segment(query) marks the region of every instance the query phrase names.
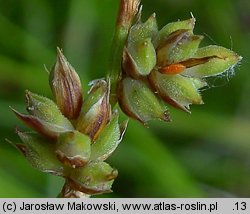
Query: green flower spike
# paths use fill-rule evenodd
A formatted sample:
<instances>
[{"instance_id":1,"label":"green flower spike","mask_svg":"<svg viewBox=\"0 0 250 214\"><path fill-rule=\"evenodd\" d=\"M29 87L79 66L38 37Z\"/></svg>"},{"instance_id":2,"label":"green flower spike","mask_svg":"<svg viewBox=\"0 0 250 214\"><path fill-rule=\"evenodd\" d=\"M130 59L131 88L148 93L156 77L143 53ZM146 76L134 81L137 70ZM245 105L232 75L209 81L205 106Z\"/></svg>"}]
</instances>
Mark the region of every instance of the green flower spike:
<instances>
[{"instance_id":1,"label":"green flower spike","mask_svg":"<svg viewBox=\"0 0 250 214\"><path fill-rule=\"evenodd\" d=\"M64 177L65 179L65 184L59 197L86 197L90 195L111 192L112 183L118 174L116 170L104 162L114 151L121 141L127 126L127 122L119 123L119 116L116 110L112 114L109 102L109 84L104 80L96 80L91 82L91 88L85 100L82 103L81 85L77 74L67 61L58 48L57 61L50 74L50 81L52 90L56 103L49 99L33 93L26 91L26 99L28 115L22 114L13 109L14 113L27 125L38 133L28 133L17 130L17 133L23 143L10 143L16 147L36 169L45 172Z\"/></svg>"},{"instance_id":2,"label":"green flower spike","mask_svg":"<svg viewBox=\"0 0 250 214\"><path fill-rule=\"evenodd\" d=\"M204 104L199 90L207 85L206 80L207 77L219 75L233 68L242 58L231 50L218 46L210 46L198 48L204 36L194 35L193 31L196 19L192 18L187 20L174 22L168 24L158 31L155 15L152 15L145 23L141 23L140 16L131 28L128 37L123 57L123 75L118 93L120 107L127 115L144 123L149 120L153 119L163 119L162 113L164 108L158 99L162 99L166 103L190 113L190 104ZM147 44L143 46L143 42Z\"/></svg>"}]
</instances>

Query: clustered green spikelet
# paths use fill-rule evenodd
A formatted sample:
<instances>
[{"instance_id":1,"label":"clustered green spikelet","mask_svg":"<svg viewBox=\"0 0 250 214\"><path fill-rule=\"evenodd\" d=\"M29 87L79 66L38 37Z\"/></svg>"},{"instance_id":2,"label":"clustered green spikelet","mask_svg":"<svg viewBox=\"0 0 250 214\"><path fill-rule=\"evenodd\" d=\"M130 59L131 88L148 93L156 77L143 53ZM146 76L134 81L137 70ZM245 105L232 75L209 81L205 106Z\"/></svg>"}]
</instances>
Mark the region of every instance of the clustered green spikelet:
<instances>
[{"instance_id":1,"label":"clustered green spikelet","mask_svg":"<svg viewBox=\"0 0 250 214\"><path fill-rule=\"evenodd\" d=\"M165 121L170 121L170 117L164 102L185 111L190 112L189 104L204 104L200 93L200 89L208 85L205 78L218 75L234 67L242 58L232 51L222 47L213 45L199 48L200 43L204 37L199 35L194 35L193 31L195 23L195 18L191 18L187 20L170 23L165 26L159 31L154 13L144 24L141 20L140 11L134 24L130 29L123 55L123 73L118 88L118 97L119 103L123 111L129 116L145 124L150 120L155 119L159 119Z\"/></svg>"},{"instance_id":2,"label":"clustered green spikelet","mask_svg":"<svg viewBox=\"0 0 250 214\"><path fill-rule=\"evenodd\" d=\"M23 143L19 143L13 144L27 159L34 167L41 171L64 177L66 181L60 197L79 197L89 195L98 194L111 191L112 184L117 175L117 170L113 169L104 161L109 157L119 144L125 131L127 125L126 121L119 125L117 111L111 112L111 108L109 102L109 94L110 92L109 83L102 79L94 81L90 83L91 87L86 98L83 101L81 82L76 72L63 55L60 49L58 49L57 60L49 75L50 84L54 97L55 102L49 99L26 90L26 99L28 115L23 114L13 109L18 118L36 132L25 132L15 129Z\"/></svg>"}]
</instances>

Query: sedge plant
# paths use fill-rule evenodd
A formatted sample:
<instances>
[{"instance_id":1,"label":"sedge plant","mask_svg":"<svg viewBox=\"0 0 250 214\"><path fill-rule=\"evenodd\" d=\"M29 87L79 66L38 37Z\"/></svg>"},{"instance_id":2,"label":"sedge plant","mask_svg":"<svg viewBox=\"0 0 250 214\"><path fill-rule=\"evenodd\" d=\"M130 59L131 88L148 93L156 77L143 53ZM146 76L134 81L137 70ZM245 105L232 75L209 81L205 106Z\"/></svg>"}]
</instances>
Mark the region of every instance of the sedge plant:
<instances>
[{"instance_id":1,"label":"sedge plant","mask_svg":"<svg viewBox=\"0 0 250 214\"><path fill-rule=\"evenodd\" d=\"M156 15L152 14L145 22L141 18L142 8L139 0L121 0L113 38L110 62L106 78L91 81L89 90L86 96L83 95L81 83L79 76L63 54L61 49L57 47L57 55L55 64L49 72L49 83L54 99L47 98L27 90L25 94L28 115L11 108L16 116L33 131L16 130L21 142L9 142L19 150L32 166L41 171L65 178L65 183L58 197L89 197L96 194L111 192L112 185L119 172L105 161L115 150L121 141L129 120L120 121L117 102L121 110L126 114L128 118L133 118L148 127L148 121L156 119L170 122L171 118L167 106L171 105L186 112L190 112L190 104L203 104L201 89L207 86L207 77L216 76L234 68L241 59L239 55L228 49L218 46L212 45L204 47L200 47L203 36L194 34L195 18L169 23L159 30L157 23Z\"/></svg>"}]
</instances>

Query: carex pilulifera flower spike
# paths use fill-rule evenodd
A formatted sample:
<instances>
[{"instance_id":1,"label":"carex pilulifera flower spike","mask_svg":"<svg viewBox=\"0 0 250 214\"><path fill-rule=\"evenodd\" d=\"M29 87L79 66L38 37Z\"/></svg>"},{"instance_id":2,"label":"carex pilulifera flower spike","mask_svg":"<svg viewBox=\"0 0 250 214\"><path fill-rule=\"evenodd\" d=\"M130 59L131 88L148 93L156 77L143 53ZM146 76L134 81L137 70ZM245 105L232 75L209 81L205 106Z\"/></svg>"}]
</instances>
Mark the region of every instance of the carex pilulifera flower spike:
<instances>
[{"instance_id":1,"label":"carex pilulifera flower spike","mask_svg":"<svg viewBox=\"0 0 250 214\"><path fill-rule=\"evenodd\" d=\"M47 98L28 91L25 93L28 114L23 114L12 108L12 109L19 119L35 131L34 133L22 131L16 128L16 132L23 143L12 143L26 158L30 162L32 166L41 171L66 178L65 179L65 184L59 197L85 197L89 195L111 192L111 187L117 175L117 171L104 161L112 154L121 141L127 126L127 120L119 125L119 117L117 109L112 112L109 102L110 84L102 79L96 80L91 82L91 88L83 101L81 84L78 75L62 53L58 47L57 52L57 60L49 75L50 84L54 97L55 102Z\"/></svg>"},{"instance_id":2,"label":"carex pilulifera flower spike","mask_svg":"<svg viewBox=\"0 0 250 214\"><path fill-rule=\"evenodd\" d=\"M198 48L204 36L194 35L193 31L195 24L195 18L193 17L187 20L174 22L168 24L158 31L158 28L155 13L144 22L141 21L141 14L139 12L138 17L130 29L125 47L123 53L123 72L117 93L119 102L121 108L128 116L138 120L144 124L153 119L158 119L168 121L170 117L161 102L163 101L165 105L169 104L190 113L190 104L204 104L199 90L207 85L207 77L217 76L233 68L242 58L234 52L223 47L212 45Z\"/></svg>"}]
</instances>

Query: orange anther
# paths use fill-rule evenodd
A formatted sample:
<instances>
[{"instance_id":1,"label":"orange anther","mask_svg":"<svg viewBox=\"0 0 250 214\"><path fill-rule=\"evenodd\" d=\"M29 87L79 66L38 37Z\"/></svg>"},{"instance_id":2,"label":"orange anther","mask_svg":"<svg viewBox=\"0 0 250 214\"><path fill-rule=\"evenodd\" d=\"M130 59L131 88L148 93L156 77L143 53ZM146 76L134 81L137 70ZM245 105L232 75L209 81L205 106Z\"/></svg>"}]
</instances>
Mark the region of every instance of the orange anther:
<instances>
[{"instance_id":1,"label":"orange anther","mask_svg":"<svg viewBox=\"0 0 250 214\"><path fill-rule=\"evenodd\" d=\"M186 67L184 65L180 64L173 64L163 67L160 68L159 71L164 74L177 74L182 73L185 69Z\"/></svg>"}]
</instances>

